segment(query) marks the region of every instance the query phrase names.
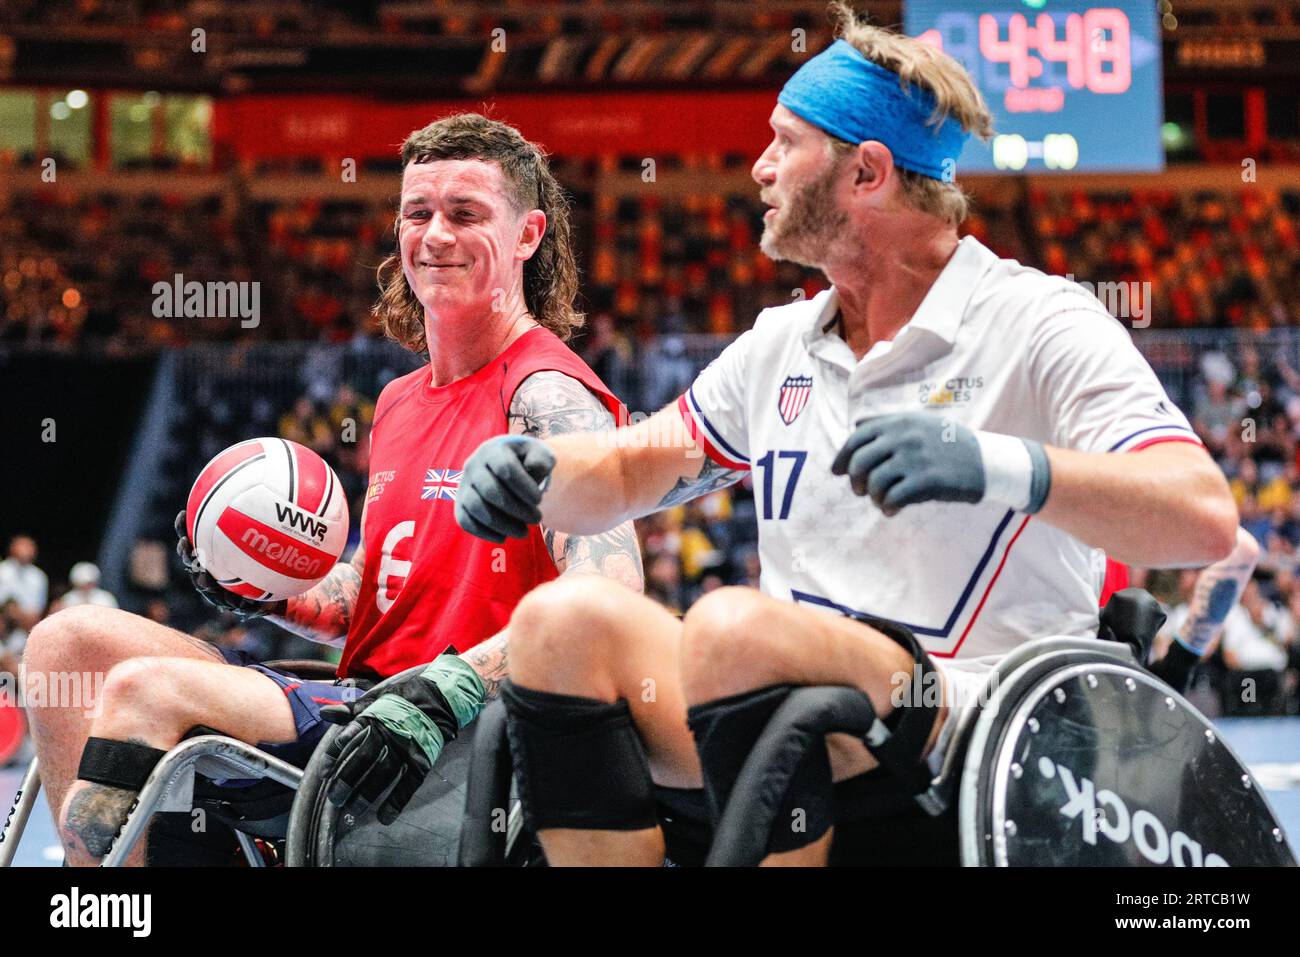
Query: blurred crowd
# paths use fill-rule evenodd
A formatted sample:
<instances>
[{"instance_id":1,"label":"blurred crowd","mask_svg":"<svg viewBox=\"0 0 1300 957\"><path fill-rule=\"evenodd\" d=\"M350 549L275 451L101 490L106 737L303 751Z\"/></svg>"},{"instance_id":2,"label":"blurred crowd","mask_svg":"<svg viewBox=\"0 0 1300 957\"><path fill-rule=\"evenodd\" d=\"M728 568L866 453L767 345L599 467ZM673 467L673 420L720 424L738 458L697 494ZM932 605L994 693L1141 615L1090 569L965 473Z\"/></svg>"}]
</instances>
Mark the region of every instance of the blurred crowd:
<instances>
[{"instance_id":1,"label":"blurred crowd","mask_svg":"<svg viewBox=\"0 0 1300 957\"><path fill-rule=\"evenodd\" d=\"M1149 290L1149 301L1142 301L1143 318L1150 316L1153 327L1232 327L1258 330L1300 323L1300 235L1300 193L1245 188L1234 193L1139 190L1110 194L1084 192L1052 193L1032 188L1027 201L1033 248L1039 250L1040 262L1029 261L1056 275L1072 274L1078 281L1127 283L1137 290Z\"/></svg>"},{"instance_id":2,"label":"blurred crowd","mask_svg":"<svg viewBox=\"0 0 1300 957\"><path fill-rule=\"evenodd\" d=\"M392 209L383 201L309 199L241 202L228 196L76 194L54 189L12 193L0 201L0 341L65 345L98 341L112 348L177 344L201 340L346 340L377 335L369 314L376 294L375 269L394 246ZM1123 283L1129 316L1157 328L1272 328L1300 323L1300 194L1252 186L1228 193L1144 191L1122 194L1030 191L1013 206L980 206L962 228L997 252L1088 283ZM790 263L775 263L758 250L763 208L753 191L664 197L651 188L631 197L575 191L575 233L583 271L582 304L589 313L609 315L617 332L633 340L683 333L733 334L747 329L762 308L813 295L826 286L822 275ZM254 329L234 318L169 318L156 316L154 284L180 274L188 282L260 282L260 318ZM689 157L680 168L696 175L730 170L723 157Z\"/></svg>"},{"instance_id":3,"label":"blurred crowd","mask_svg":"<svg viewBox=\"0 0 1300 957\"><path fill-rule=\"evenodd\" d=\"M1213 349L1202 353L1186 395L1174 395L1227 478L1244 526L1261 545L1261 557L1252 581L1225 623L1220 641L1198 678L1201 707L1209 714L1242 715L1300 714L1300 587L1296 580L1300 557L1300 377L1283 351L1266 353L1248 344L1230 353ZM1134 583L1146 586L1171 612L1163 639L1169 640L1184 614L1197 575L1196 571L1137 571Z\"/></svg>"}]
</instances>

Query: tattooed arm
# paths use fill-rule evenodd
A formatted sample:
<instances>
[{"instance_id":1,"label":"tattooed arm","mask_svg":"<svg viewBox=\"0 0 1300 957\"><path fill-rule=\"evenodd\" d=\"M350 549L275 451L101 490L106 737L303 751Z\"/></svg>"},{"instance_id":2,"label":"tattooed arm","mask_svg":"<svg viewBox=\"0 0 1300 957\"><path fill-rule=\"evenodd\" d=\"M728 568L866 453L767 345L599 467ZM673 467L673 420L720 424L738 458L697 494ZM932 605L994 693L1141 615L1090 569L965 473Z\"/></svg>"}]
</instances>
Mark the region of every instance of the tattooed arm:
<instances>
[{"instance_id":1,"label":"tattooed arm","mask_svg":"<svg viewBox=\"0 0 1300 957\"><path fill-rule=\"evenodd\" d=\"M557 371L542 371L529 376L517 389L508 411L510 432L548 440L567 433L612 433L616 425L609 410L578 380ZM598 574L615 580L638 592L645 587L639 546L632 522L626 521L603 533L583 536L564 533L543 525L542 532L556 566L561 574ZM463 656L483 679L490 698L497 694L500 682L508 675L508 632L502 631Z\"/></svg>"},{"instance_id":2,"label":"tattooed arm","mask_svg":"<svg viewBox=\"0 0 1300 957\"><path fill-rule=\"evenodd\" d=\"M559 372L545 371L530 375L516 390L509 412L510 433L548 440L569 433L614 433L614 418L607 408L579 381ZM601 534L582 536L560 532L543 524L542 531L557 568L562 573L586 573L606 575L639 592L644 586L640 551L632 523L627 521Z\"/></svg>"},{"instance_id":3,"label":"tattooed arm","mask_svg":"<svg viewBox=\"0 0 1300 957\"><path fill-rule=\"evenodd\" d=\"M315 642L341 648L345 642L351 618L360 590L365 559L363 540L348 563L338 563L324 579L306 593L283 600L268 618L292 633Z\"/></svg>"},{"instance_id":4,"label":"tattooed arm","mask_svg":"<svg viewBox=\"0 0 1300 957\"><path fill-rule=\"evenodd\" d=\"M1220 636L1225 619L1239 599L1259 560L1260 546L1250 533L1239 527L1235 547L1227 558L1205 568L1197 578L1187 615L1177 637L1188 649L1204 657L1212 651L1214 640Z\"/></svg>"},{"instance_id":5,"label":"tattooed arm","mask_svg":"<svg viewBox=\"0 0 1300 957\"><path fill-rule=\"evenodd\" d=\"M687 501L732 484L744 475L744 470L727 469L711 460L693 437L676 406L669 406L644 421L614 431L593 435L560 435L546 441L557 461L541 505L543 526L582 535L604 531L621 523Z\"/></svg>"}]
</instances>

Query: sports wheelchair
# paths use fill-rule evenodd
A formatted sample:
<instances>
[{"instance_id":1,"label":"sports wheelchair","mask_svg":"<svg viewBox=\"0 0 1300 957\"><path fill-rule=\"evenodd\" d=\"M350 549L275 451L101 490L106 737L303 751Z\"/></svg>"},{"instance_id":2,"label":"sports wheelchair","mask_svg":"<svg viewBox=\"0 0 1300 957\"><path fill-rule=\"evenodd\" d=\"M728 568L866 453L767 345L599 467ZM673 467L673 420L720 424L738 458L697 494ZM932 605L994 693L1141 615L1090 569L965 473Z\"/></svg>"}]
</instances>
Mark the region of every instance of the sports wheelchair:
<instances>
[{"instance_id":1,"label":"sports wheelchair","mask_svg":"<svg viewBox=\"0 0 1300 957\"><path fill-rule=\"evenodd\" d=\"M1267 799L1253 777L1212 725L1182 697L1139 665L1162 618L1149 595L1132 588L1114 597L1103 614L1100 638L1050 637L1028 642L994 667L976 704L959 712L941 768L919 788L905 787L884 768L870 774L871 788L832 796L837 817L831 864L958 864L969 866L1293 866L1297 861ZM534 836L526 830L513 786L504 708L496 701L453 743L396 823L384 828L366 808L336 807L324 798L329 785L319 760L332 728L305 770L298 771L243 743L211 735L184 741L155 770L105 864L122 861L156 809L199 804L193 774L264 776L282 785L293 802L288 814L257 822L231 806L216 809L233 828L251 864L264 860L251 836L286 836L285 859L290 866L377 865L536 866L545 862ZM797 688L777 710L745 762L728 805L712 830L703 819L703 809L664 796L660 808L671 859L679 863L735 866L756 864L765 856L781 797L806 751L829 733L878 734L880 726L867 696L852 687ZM35 796L33 764L11 817L18 832ZM0 864L8 864L16 834L5 834Z\"/></svg>"},{"instance_id":2,"label":"sports wheelchair","mask_svg":"<svg viewBox=\"0 0 1300 957\"><path fill-rule=\"evenodd\" d=\"M466 805L466 780L479 728L504 730L504 714L491 708L447 747L398 822L382 827L368 808L349 806L340 810L326 800L327 782L320 759L326 743L343 730L332 726L303 770L240 740L216 733L195 733L167 753L148 778L102 865L109 868L123 865L158 813L180 817L183 831L200 814L233 841L247 866L260 867L287 861L291 866L455 866L461 823ZM0 833L0 867L10 867L40 791L39 765L34 758L26 771ZM539 858L535 844L519 841L517 853L511 853L520 835L522 816L517 800L486 825L504 862L525 863L530 853ZM267 662L268 667L309 680L334 678L334 665L306 659ZM232 779L256 781L247 788L222 787L212 783ZM418 666L375 685L379 688L424 668Z\"/></svg>"},{"instance_id":3,"label":"sports wheelchair","mask_svg":"<svg viewBox=\"0 0 1300 957\"><path fill-rule=\"evenodd\" d=\"M959 710L940 771L918 788L903 786L882 767L868 787L835 788L836 829L831 864L960 864L968 866L1138 866L1295 865L1295 857L1262 789L1213 726L1179 694L1141 666L1164 615L1147 592L1130 588L1114 596L1103 613L1098 638L1050 637L1024 644L996 665L975 705ZM403 845L396 861L363 856L382 842L384 829L372 819L328 805L310 764L290 822L288 863L456 863L462 866L538 865L545 859L524 825L514 793L503 706L497 701L476 720L472 744L438 762L447 779L464 773L464 799L448 790L446 779L426 784L397 824L405 827L390 843ZM867 695L848 687L809 687L795 690L777 710L751 752L716 828L709 829L702 803L682 802L681 793L657 793L670 859L719 866L755 865L765 856L780 799L805 753L828 733L877 734L878 722Z\"/></svg>"}]
</instances>

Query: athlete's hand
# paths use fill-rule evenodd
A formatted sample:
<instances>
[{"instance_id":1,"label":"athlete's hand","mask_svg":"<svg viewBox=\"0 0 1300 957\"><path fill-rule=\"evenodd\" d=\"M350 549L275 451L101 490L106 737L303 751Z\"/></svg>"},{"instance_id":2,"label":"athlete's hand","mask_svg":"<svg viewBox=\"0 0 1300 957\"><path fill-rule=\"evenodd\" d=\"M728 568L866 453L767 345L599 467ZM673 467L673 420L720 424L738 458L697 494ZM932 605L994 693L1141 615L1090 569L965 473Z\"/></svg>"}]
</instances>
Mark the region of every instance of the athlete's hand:
<instances>
[{"instance_id":1,"label":"athlete's hand","mask_svg":"<svg viewBox=\"0 0 1300 957\"><path fill-rule=\"evenodd\" d=\"M325 796L336 806L344 806L355 793L376 809L377 819L385 826L393 822L418 790L443 748L482 708L486 695L481 679L462 658L446 654L423 670L371 691L352 702L322 707L321 717L333 723L348 725L324 748L325 779L331 781Z\"/></svg>"},{"instance_id":2,"label":"athlete's hand","mask_svg":"<svg viewBox=\"0 0 1300 957\"><path fill-rule=\"evenodd\" d=\"M831 469L834 475L848 475L854 492L858 495L867 495L888 516L909 505L929 501L976 503L985 498L986 476L979 442L969 428L946 416L916 412L877 416L860 422L836 456Z\"/></svg>"},{"instance_id":3,"label":"athlete's hand","mask_svg":"<svg viewBox=\"0 0 1300 957\"><path fill-rule=\"evenodd\" d=\"M233 614L243 622L270 614L283 613L285 601L269 602L260 602L234 594L219 585L209 572L205 569L193 550L187 534L186 512L183 508L176 516L174 526L178 539L176 550L194 587L207 603L221 611Z\"/></svg>"},{"instance_id":4,"label":"athlete's hand","mask_svg":"<svg viewBox=\"0 0 1300 957\"><path fill-rule=\"evenodd\" d=\"M465 464L454 510L457 523L470 534L500 544L507 538L525 538L531 526L541 520L540 504L547 480L555 466L555 456L543 441L526 436L512 435L495 437L482 443Z\"/></svg>"}]
</instances>

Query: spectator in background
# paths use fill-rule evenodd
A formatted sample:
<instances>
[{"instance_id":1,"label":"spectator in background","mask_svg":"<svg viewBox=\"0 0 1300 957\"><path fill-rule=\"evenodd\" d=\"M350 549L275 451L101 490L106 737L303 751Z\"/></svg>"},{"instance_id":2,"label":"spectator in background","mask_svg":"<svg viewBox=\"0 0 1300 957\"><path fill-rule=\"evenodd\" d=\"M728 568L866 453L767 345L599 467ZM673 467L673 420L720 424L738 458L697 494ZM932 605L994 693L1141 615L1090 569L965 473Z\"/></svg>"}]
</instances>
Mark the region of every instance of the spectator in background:
<instances>
[{"instance_id":1,"label":"spectator in background","mask_svg":"<svg viewBox=\"0 0 1300 957\"><path fill-rule=\"evenodd\" d=\"M613 317L607 313L599 313L592 319L586 345L582 353L583 359L610 389L615 394L626 402L631 401L635 391L633 353L630 343L617 332Z\"/></svg>"},{"instance_id":2,"label":"spectator in background","mask_svg":"<svg viewBox=\"0 0 1300 957\"><path fill-rule=\"evenodd\" d=\"M1197 399L1193 411L1193 424L1197 432L1211 440L1211 451L1222 451L1230 432L1240 430L1240 423L1245 411L1245 404L1239 397L1228 394L1228 384L1220 379L1210 378L1207 383L1206 393Z\"/></svg>"},{"instance_id":3,"label":"spectator in background","mask_svg":"<svg viewBox=\"0 0 1300 957\"><path fill-rule=\"evenodd\" d=\"M51 612L74 606L89 604L112 608L119 607L116 598L108 591L99 587L100 579L100 570L94 563L82 561L75 564L69 573L69 581L72 588L52 605Z\"/></svg>"},{"instance_id":4,"label":"spectator in background","mask_svg":"<svg viewBox=\"0 0 1300 957\"><path fill-rule=\"evenodd\" d=\"M1247 457L1242 459L1236 476L1229 481L1230 488L1239 508L1244 510L1248 499L1254 499L1254 505L1261 514L1267 514L1278 508L1289 509L1291 497L1291 485L1283 475L1276 475L1268 480L1263 480L1254 457ZM1261 541L1267 541L1267 533L1263 536L1255 535Z\"/></svg>"},{"instance_id":5,"label":"spectator in background","mask_svg":"<svg viewBox=\"0 0 1300 957\"><path fill-rule=\"evenodd\" d=\"M9 541L9 557L0 563L0 606L6 606L3 642L4 648L13 654L18 654L27 641L27 635L45 613L45 603L49 598L49 579L36 565L36 542L24 534L19 534Z\"/></svg>"},{"instance_id":6,"label":"spectator in background","mask_svg":"<svg viewBox=\"0 0 1300 957\"><path fill-rule=\"evenodd\" d=\"M1225 621L1220 652L1227 670L1222 691L1222 713L1226 716L1261 716L1283 714L1284 674L1289 663L1294 624L1287 609L1275 604L1263 593L1258 578L1246 584L1240 604L1234 607Z\"/></svg>"},{"instance_id":7,"label":"spectator in background","mask_svg":"<svg viewBox=\"0 0 1300 957\"><path fill-rule=\"evenodd\" d=\"M364 494L367 485L369 443L365 441L374 417L374 403L358 394L349 383L343 383L338 388L328 414L329 420L337 439L336 462L339 477L350 501Z\"/></svg>"},{"instance_id":8,"label":"spectator in background","mask_svg":"<svg viewBox=\"0 0 1300 957\"><path fill-rule=\"evenodd\" d=\"M685 606L680 565L677 554L665 551L655 556L646 563L645 594L663 605L671 613L679 616L684 612Z\"/></svg>"},{"instance_id":9,"label":"spectator in background","mask_svg":"<svg viewBox=\"0 0 1300 957\"><path fill-rule=\"evenodd\" d=\"M309 397L303 396L297 400L292 410L282 415L279 425L279 433L281 437L301 444L322 455L331 453L335 444L335 435L327 418L318 412L315 405Z\"/></svg>"},{"instance_id":10,"label":"spectator in background","mask_svg":"<svg viewBox=\"0 0 1300 957\"><path fill-rule=\"evenodd\" d=\"M329 421L336 433L340 434L350 426L356 429L359 434L372 423L375 409L373 402L359 395L351 385L345 382L339 385L328 413Z\"/></svg>"}]
</instances>

